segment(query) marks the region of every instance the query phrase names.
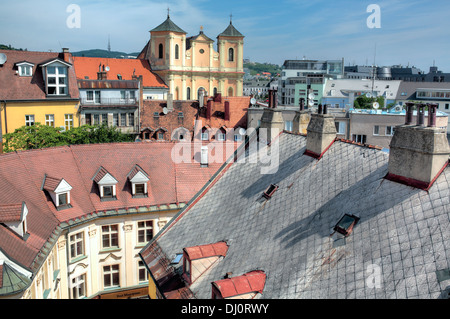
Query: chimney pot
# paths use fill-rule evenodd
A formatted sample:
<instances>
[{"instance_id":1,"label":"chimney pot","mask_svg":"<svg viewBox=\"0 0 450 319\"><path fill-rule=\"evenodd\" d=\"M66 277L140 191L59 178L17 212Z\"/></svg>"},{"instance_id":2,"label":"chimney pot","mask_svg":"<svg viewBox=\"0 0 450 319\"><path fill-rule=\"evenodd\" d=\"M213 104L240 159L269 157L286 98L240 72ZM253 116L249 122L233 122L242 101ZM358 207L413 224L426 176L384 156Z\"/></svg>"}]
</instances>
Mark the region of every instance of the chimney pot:
<instances>
[{"instance_id":1,"label":"chimney pot","mask_svg":"<svg viewBox=\"0 0 450 319\"><path fill-rule=\"evenodd\" d=\"M327 113L327 105L325 105L327 104L323 105L323 114L326 115Z\"/></svg>"},{"instance_id":2,"label":"chimney pot","mask_svg":"<svg viewBox=\"0 0 450 319\"><path fill-rule=\"evenodd\" d=\"M418 105L417 116L417 126L424 126L424 116L425 118L424 110L424 106L425 105L422 104Z\"/></svg>"},{"instance_id":3,"label":"chimney pot","mask_svg":"<svg viewBox=\"0 0 450 319\"><path fill-rule=\"evenodd\" d=\"M305 107L304 101L305 103L304 98L300 98L300 111L303 111Z\"/></svg>"},{"instance_id":4,"label":"chimney pot","mask_svg":"<svg viewBox=\"0 0 450 319\"><path fill-rule=\"evenodd\" d=\"M428 127L436 127L436 119L437 109L438 105L436 104L427 104L428 108Z\"/></svg>"},{"instance_id":5,"label":"chimney pot","mask_svg":"<svg viewBox=\"0 0 450 319\"><path fill-rule=\"evenodd\" d=\"M230 103L229 101L225 101L224 105L225 109L225 113L224 120L226 121L230 121Z\"/></svg>"},{"instance_id":6,"label":"chimney pot","mask_svg":"<svg viewBox=\"0 0 450 319\"><path fill-rule=\"evenodd\" d=\"M414 103L406 103L407 110L406 115L405 125L411 125L413 120L413 109Z\"/></svg>"},{"instance_id":7,"label":"chimney pot","mask_svg":"<svg viewBox=\"0 0 450 319\"><path fill-rule=\"evenodd\" d=\"M319 104L318 107L318 114L323 114L322 104Z\"/></svg>"},{"instance_id":8,"label":"chimney pot","mask_svg":"<svg viewBox=\"0 0 450 319\"><path fill-rule=\"evenodd\" d=\"M207 102L206 117L208 119L212 118L211 117L212 107L212 102L213 102L212 100L208 100Z\"/></svg>"}]
</instances>

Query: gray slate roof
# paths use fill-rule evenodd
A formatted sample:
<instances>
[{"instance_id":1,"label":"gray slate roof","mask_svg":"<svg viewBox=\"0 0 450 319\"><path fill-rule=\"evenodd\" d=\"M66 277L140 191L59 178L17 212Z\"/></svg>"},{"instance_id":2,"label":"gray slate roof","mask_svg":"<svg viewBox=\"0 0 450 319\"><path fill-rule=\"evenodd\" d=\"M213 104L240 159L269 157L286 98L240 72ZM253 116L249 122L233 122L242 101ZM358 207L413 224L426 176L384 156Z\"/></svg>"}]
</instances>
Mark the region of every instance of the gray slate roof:
<instances>
[{"instance_id":1,"label":"gray slate roof","mask_svg":"<svg viewBox=\"0 0 450 319\"><path fill-rule=\"evenodd\" d=\"M306 137L284 133L279 136L280 159L277 173L270 175L260 175L261 165L248 160L244 163L234 163L203 197L162 235L154 239L170 260L185 247L207 244L225 240L230 244L227 256L190 287L196 298L211 299L211 282L221 279L229 271L235 276L257 269L265 271L267 278L262 298L274 299L323 298L442 298L448 295L450 284L449 276L445 276L450 265L450 187L450 168L446 168L428 192L386 180L389 154L379 150L339 141L335 142L319 162L305 155ZM345 242L333 232L334 226L345 213L357 215L360 219ZM368 284L372 273L367 271L370 265L377 265L381 271L381 288L371 288ZM271 199L266 201L261 198L262 192L273 182L280 186Z\"/></svg>"},{"instance_id":2,"label":"gray slate roof","mask_svg":"<svg viewBox=\"0 0 450 319\"><path fill-rule=\"evenodd\" d=\"M245 37L232 25L231 21L229 25L220 35L219 33L219 36L236 37Z\"/></svg>"},{"instance_id":3,"label":"gray slate roof","mask_svg":"<svg viewBox=\"0 0 450 319\"><path fill-rule=\"evenodd\" d=\"M151 32L156 31L169 31L182 33L186 34L186 32L179 27L171 20L169 16L168 16L166 20L161 24L155 28L151 30Z\"/></svg>"}]
</instances>

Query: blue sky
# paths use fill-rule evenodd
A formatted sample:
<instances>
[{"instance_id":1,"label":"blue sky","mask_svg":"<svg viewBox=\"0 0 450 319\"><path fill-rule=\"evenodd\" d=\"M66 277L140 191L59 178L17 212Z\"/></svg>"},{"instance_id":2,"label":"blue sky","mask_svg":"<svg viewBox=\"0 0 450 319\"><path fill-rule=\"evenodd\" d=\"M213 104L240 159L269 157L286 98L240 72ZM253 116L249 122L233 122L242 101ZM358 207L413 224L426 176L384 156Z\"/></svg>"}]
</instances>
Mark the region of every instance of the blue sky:
<instances>
[{"instance_id":1,"label":"blue sky","mask_svg":"<svg viewBox=\"0 0 450 319\"><path fill-rule=\"evenodd\" d=\"M149 31L164 21L169 7L171 19L191 36L197 34L202 26L206 35L213 39L227 27L232 13L234 26L245 36L244 57L253 61L281 64L288 59L339 59L344 58L345 65L373 63L376 48L376 64L381 66L394 64L413 65L427 71L434 61L441 70L450 72L450 21L447 16L450 11L450 0L423 1L409 0L373 0L369 1L353 0L281 0L275 1L257 0L169 0L165 1L143 0L20 0L12 1L1 1L0 18L0 43L35 51L58 51L63 47L68 47L72 51L101 48L106 50L110 35L112 51L139 52L149 39ZM71 13L66 10L70 4L77 4L81 10L81 28L68 28L66 22ZM367 28L367 18L373 13L365 11L370 4L377 4L380 8L381 28Z\"/></svg>"}]
</instances>

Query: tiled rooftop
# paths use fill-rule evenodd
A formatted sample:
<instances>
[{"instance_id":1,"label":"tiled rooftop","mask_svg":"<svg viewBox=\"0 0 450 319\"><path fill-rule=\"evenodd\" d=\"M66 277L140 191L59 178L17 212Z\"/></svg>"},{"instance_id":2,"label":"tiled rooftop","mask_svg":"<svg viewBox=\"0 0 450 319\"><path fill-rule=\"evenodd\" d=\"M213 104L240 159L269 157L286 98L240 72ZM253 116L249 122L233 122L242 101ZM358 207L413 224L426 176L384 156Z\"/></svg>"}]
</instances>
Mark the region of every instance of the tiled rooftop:
<instances>
[{"instance_id":1,"label":"tiled rooftop","mask_svg":"<svg viewBox=\"0 0 450 319\"><path fill-rule=\"evenodd\" d=\"M261 298L291 299L316 298L443 298L449 288L450 280L438 280L437 273L450 267L450 168L446 169L428 192L384 179L388 171L388 154L377 149L359 146L338 139L319 161L303 155L306 149L306 136L283 133L279 136L280 158L278 171L272 175L260 175L261 164L250 162L232 164L219 180L191 208L187 209L140 253L148 258L155 246L160 249L159 254L171 259L185 247L207 244L225 240L229 246L227 256L189 288L196 298L207 299L211 298L211 282L223 279L225 274L230 272L238 276L254 270L262 270L268 276ZM345 214L354 215L360 218L349 236L345 237L332 230ZM280 187L269 200L261 196L270 184L276 184ZM378 269L381 275L378 288L370 285L373 269ZM180 272L181 263L173 267Z\"/></svg>"}]
</instances>

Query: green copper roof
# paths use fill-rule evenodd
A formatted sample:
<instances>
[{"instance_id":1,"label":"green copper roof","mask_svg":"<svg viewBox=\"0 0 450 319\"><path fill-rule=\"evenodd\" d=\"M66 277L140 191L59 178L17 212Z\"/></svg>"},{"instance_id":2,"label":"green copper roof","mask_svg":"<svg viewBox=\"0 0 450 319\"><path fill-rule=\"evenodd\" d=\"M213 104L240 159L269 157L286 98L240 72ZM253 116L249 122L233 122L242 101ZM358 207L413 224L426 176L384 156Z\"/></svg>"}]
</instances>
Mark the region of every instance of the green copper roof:
<instances>
[{"instance_id":1,"label":"green copper roof","mask_svg":"<svg viewBox=\"0 0 450 319\"><path fill-rule=\"evenodd\" d=\"M222 32L219 36L238 37L245 37L232 25L231 21L230 23L226 30Z\"/></svg>"},{"instance_id":2,"label":"green copper roof","mask_svg":"<svg viewBox=\"0 0 450 319\"><path fill-rule=\"evenodd\" d=\"M2 282L0 286L0 295L7 295L17 293L23 290L29 286L31 282L31 280L11 267L4 263L2 267L0 267L3 271L2 278Z\"/></svg>"},{"instance_id":3,"label":"green copper roof","mask_svg":"<svg viewBox=\"0 0 450 319\"><path fill-rule=\"evenodd\" d=\"M155 28L151 30L151 32L156 31L169 31L182 33L186 34L186 32L180 28L171 20L169 16L168 16L166 20L161 24Z\"/></svg>"}]
</instances>

